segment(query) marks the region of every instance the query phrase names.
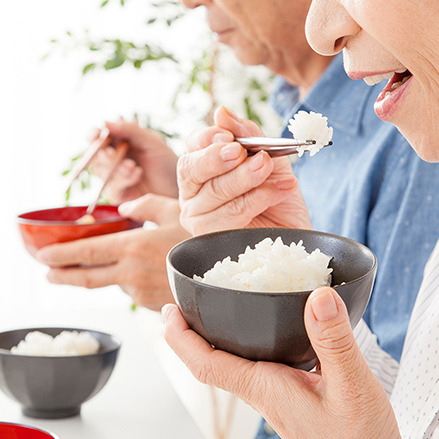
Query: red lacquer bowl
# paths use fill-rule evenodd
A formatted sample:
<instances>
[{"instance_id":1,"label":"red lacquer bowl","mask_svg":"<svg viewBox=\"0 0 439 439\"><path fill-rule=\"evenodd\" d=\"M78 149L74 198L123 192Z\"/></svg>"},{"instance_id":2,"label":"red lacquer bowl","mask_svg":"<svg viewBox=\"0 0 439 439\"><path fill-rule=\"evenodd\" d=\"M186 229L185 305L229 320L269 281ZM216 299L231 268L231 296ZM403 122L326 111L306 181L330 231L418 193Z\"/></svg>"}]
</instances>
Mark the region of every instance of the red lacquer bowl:
<instances>
[{"instance_id":1,"label":"red lacquer bowl","mask_svg":"<svg viewBox=\"0 0 439 439\"><path fill-rule=\"evenodd\" d=\"M65 242L99 235L103 235L132 229L138 227L142 227L142 224L120 216L118 212L117 206L99 205L92 214L96 220L93 224L80 224L75 221L85 215L87 206L79 206L58 208L35 211L24 213L18 216L18 223L20 232L26 248L33 257L39 249L50 244Z\"/></svg>"},{"instance_id":2,"label":"red lacquer bowl","mask_svg":"<svg viewBox=\"0 0 439 439\"><path fill-rule=\"evenodd\" d=\"M0 422L0 438L5 439L59 439L58 437L52 434L42 430L27 426L19 424Z\"/></svg>"}]
</instances>

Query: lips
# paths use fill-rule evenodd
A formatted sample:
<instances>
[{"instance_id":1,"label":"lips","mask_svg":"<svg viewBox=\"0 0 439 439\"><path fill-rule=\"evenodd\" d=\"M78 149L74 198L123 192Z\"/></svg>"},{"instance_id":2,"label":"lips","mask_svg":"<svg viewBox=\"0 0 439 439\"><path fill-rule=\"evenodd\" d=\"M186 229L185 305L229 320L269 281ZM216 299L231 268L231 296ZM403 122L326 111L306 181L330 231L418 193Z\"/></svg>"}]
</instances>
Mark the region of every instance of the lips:
<instances>
[{"instance_id":1,"label":"lips","mask_svg":"<svg viewBox=\"0 0 439 439\"><path fill-rule=\"evenodd\" d=\"M218 41L220 41L220 42L226 38L233 30L232 28L226 28L228 29L217 30L211 29L213 33L217 36Z\"/></svg>"},{"instance_id":2,"label":"lips","mask_svg":"<svg viewBox=\"0 0 439 439\"><path fill-rule=\"evenodd\" d=\"M405 84L412 76L412 75L409 70L405 70L402 72L396 72L392 75L383 91L381 92L380 97L383 93L386 95L393 92L398 88Z\"/></svg>"},{"instance_id":3,"label":"lips","mask_svg":"<svg viewBox=\"0 0 439 439\"><path fill-rule=\"evenodd\" d=\"M380 82L385 79L388 79L388 82L377 98L374 107L376 113L379 118L385 121L389 121L393 115L398 109L402 103L407 91L409 88L411 83L412 75L410 71L404 68L401 68L395 71L377 73L373 75L357 72L349 72L347 75L353 79L363 79L368 85L372 86Z\"/></svg>"},{"instance_id":4,"label":"lips","mask_svg":"<svg viewBox=\"0 0 439 439\"><path fill-rule=\"evenodd\" d=\"M404 73L395 73L381 92L375 101L374 108L376 113L379 118L385 121L388 121L402 104L404 98L408 89L409 89L413 76L407 69Z\"/></svg>"}]
</instances>

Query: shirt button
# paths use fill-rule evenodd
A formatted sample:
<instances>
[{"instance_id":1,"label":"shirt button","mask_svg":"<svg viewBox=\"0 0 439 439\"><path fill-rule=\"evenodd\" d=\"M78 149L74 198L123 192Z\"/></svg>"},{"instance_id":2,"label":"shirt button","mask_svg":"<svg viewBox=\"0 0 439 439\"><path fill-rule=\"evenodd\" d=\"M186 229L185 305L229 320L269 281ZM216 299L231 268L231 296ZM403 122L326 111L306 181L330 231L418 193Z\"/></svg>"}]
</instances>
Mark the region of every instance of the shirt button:
<instances>
[{"instance_id":1,"label":"shirt button","mask_svg":"<svg viewBox=\"0 0 439 439\"><path fill-rule=\"evenodd\" d=\"M264 429L266 434L267 433L269 435L274 435L276 433L274 429L267 423L266 422Z\"/></svg>"}]
</instances>

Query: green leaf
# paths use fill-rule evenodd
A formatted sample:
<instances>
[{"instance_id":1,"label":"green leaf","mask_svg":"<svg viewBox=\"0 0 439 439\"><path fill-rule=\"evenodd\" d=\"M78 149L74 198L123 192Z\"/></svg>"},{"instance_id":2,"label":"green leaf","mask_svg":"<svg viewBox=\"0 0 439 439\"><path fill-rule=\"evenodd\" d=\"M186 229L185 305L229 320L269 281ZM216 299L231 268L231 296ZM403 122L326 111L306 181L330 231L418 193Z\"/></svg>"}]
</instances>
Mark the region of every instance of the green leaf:
<instances>
[{"instance_id":1,"label":"green leaf","mask_svg":"<svg viewBox=\"0 0 439 439\"><path fill-rule=\"evenodd\" d=\"M117 55L113 58L107 61L104 65L104 69L106 70L110 70L121 66L125 62L125 58L124 56L120 56L120 54L115 54Z\"/></svg>"},{"instance_id":2,"label":"green leaf","mask_svg":"<svg viewBox=\"0 0 439 439\"><path fill-rule=\"evenodd\" d=\"M91 64L87 64L83 69L82 74L84 75L95 68L96 64L94 63L89 63Z\"/></svg>"},{"instance_id":3,"label":"green leaf","mask_svg":"<svg viewBox=\"0 0 439 439\"><path fill-rule=\"evenodd\" d=\"M101 5L101 7L103 7L107 5L109 1L110 0L105 0Z\"/></svg>"}]
</instances>

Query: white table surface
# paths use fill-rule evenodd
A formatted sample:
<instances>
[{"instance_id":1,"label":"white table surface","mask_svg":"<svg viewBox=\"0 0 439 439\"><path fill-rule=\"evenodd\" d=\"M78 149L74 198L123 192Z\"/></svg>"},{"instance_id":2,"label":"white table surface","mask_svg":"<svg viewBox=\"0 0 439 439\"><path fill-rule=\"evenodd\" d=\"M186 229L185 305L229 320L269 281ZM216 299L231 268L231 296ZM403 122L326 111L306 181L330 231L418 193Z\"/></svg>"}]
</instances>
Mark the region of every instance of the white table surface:
<instances>
[{"instance_id":1,"label":"white table surface","mask_svg":"<svg viewBox=\"0 0 439 439\"><path fill-rule=\"evenodd\" d=\"M169 381L146 337L139 328L139 315L130 310L131 300L116 287L93 290L49 284L45 278L46 269L25 253L17 234L12 230L0 243L0 331L16 328L52 326L73 327L99 330L113 334L121 339L122 346L115 369L106 386L94 397L83 405L80 416L59 420L36 419L23 416L18 404L0 392L0 421L22 423L50 431L65 439L202 439L202 435Z\"/></svg>"}]
</instances>

